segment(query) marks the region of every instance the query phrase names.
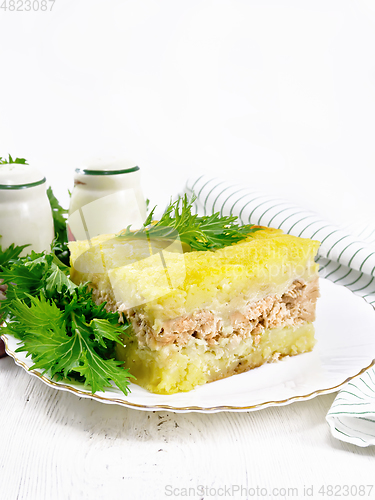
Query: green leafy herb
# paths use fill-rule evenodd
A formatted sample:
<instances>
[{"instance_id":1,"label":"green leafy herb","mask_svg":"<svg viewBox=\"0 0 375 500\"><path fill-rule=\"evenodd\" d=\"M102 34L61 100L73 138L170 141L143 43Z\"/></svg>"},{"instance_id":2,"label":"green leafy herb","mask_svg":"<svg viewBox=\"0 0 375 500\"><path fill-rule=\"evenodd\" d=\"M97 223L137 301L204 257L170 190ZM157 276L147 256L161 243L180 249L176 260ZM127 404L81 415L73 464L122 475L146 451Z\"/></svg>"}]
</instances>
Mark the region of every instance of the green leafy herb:
<instances>
[{"instance_id":1,"label":"green leafy herb","mask_svg":"<svg viewBox=\"0 0 375 500\"><path fill-rule=\"evenodd\" d=\"M18 299L10 305L10 312L16 320L9 323L8 327L9 333L22 340L23 344L16 352L26 352L33 357L34 364L30 369L40 369L44 372L48 372L59 379L73 377L76 372L83 377L86 385L90 385L93 393L110 386L110 380L114 381L119 388L126 394L128 392L129 378L128 372L121 367L122 362L114 359L103 359L97 352L98 344L102 347L107 348L115 342L119 342L119 332L124 333L122 328L103 319L91 319L89 322L77 307L77 302L73 298L66 306L65 313L53 301L49 301L41 294L39 298L30 296L30 306Z\"/></svg>"},{"instance_id":2,"label":"green leafy herb","mask_svg":"<svg viewBox=\"0 0 375 500\"><path fill-rule=\"evenodd\" d=\"M10 263L16 261L19 256L23 250L25 248L30 245L16 246L14 245L16 244L11 244L6 250L2 251L1 245L0 248L0 266L5 266L10 264Z\"/></svg>"},{"instance_id":3,"label":"green leafy herb","mask_svg":"<svg viewBox=\"0 0 375 500\"><path fill-rule=\"evenodd\" d=\"M54 223L55 237L53 245L53 250L61 262L68 266L69 264L69 255L67 230L66 219L66 215L69 211L63 208L62 208L57 199L54 195L51 187L48 187L47 194L51 205Z\"/></svg>"},{"instance_id":4,"label":"green leafy herb","mask_svg":"<svg viewBox=\"0 0 375 500\"><path fill-rule=\"evenodd\" d=\"M13 160L12 156L9 153L8 158L8 159L0 157L0 164L11 164L15 163L20 164L27 164L26 160L21 158L17 158Z\"/></svg>"},{"instance_id":5,"label":"green leafy herb","mask_svg":"<svg viewBox=\"0 0 375 500\"><path fill-rule=\"evenodd\" d=\"M52 262L51 266L52 272L48 277L45 282L45 287L46 291L53 293L55 290L59 293L63 293L63 289L65 286L67 290L71 292L77 287L56 264Z\"/></svg>"},{"instance_id":6,"label":"green leafy herb","mask_svg":"<svg viewBox=\"0 0 375 500\"><path fill-rule=\"evenodd\" d=\"M158 222L154 222L153 219L155 208L151 211L146 220L142 229L134 232L130 230L130 226L119 234L118 237L133 238L173 238L174 235L178 235L181 241L190 247L191 250L201 251L216 250L239 242L245 239L252 233L261 229L252 225L241 225L235 224L238 220L236 216L220 216L219 212L213 214L208 216L199 216L196 214L192 214L192 207L195 200L195 197L189 202L186 194L183 198L179 197L175 202L171 202Z\"/></svg>"},{"instance_id":7,"label":"green leafy herb","mask_svg":"<svg viewBox=\"0 0 375 500\"><path fill-rule=\"evenodd\" d=\"M70 378L81 380L90 387L93 393L111 386L111 380L126 395L129 391L129 381L132 375L120 365L124 364L114 359L114 348L116 343L123 343L122 338L127 335L128 323L120 324L118 313L107 312L104 304L98 305L94 302L87 284L75 285L68 277L68 268L58 260L54 254L34 253L16 260L4 258L4 252L0 252L0 261L7 264L1 266L1 277L7 286L6 299L0 302L0 313L8 319L0 329L0 334L8 333L23 341L17 352L25 351L32 357L34 364L30 369L39 369L57 379Z\"/></svg>"}]
</instances>

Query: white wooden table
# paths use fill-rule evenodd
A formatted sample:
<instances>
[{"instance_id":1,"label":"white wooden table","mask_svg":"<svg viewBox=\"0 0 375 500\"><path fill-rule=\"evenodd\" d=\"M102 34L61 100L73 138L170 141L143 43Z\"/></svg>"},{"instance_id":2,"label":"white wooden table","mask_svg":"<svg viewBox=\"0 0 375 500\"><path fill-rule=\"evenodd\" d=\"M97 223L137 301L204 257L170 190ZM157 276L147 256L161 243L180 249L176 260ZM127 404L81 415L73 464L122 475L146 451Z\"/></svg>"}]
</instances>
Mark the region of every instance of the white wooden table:
<instances>
[{"instance_id":1,"label":"white wooden table","mask_svg":"<svg viewBox=\"0 0 375 500\"><path fill-rule=\"evenodd\" d=\"M80 398L72 394L54 390L28 374L9 357L0 359L0 414L1 436L0 459L0 500L49 500L117 498L142 499L184 498L190 494L189 498L326 498L319 492L320 486L370 485L375 483L374 465L375 447L364 449L335 440L330 434L325 416L334 398L334 394L320 396L312 400L248 413L184 414L139 411ZM368 497L368 486L365 498L375 498L375 486Z\"/></svg>"}]
</instances>

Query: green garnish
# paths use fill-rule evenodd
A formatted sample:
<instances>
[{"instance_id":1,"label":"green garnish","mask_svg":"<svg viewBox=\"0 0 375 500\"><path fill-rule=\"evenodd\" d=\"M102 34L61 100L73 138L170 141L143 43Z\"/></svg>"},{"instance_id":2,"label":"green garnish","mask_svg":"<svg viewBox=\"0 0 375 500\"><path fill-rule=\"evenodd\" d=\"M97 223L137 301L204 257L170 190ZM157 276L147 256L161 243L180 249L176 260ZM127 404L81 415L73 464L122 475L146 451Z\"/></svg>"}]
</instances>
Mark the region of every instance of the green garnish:
<instances>
[{"instance_id":1,"label":"green garnish","mask_svg":"<svg viewBox=\"0 0 375 500\"><path fill-rule=\"evenodd\" d=\"M16 246L14 245L16 244L11 244L6 250L2 251L1 245L0 248L0 267L8 265L12 262L16 261L23 249L30 245Z\"/></svg>"},{"instance_id":2,"label":"green garnish","mask_svg":"<svg viewBox=\"0 0 375 500\"><path fill-rule=\"evenodd\" d=\"M117 235L118 237L133 238L172 238L178 235L181 242L189 245L190 249L198 251L216 250L239 242L245 239L252 233L261 229L252 225L241 225L235 224L238 220L236 216L221 216L219 212L206 216L199 216L196 214L192 214L192 207L196 198L194 196L190 202L186 194L184 197L179 197L175 202L171 202L158 222L153 222L153 216L156 208L151 211L146 220L142 229L134 232L130 230L130 226L126 229Z\"/></svg>"},{"instance_id":3,"label":"green garnish","mask_svg":"<svg viewBox=\"0 0 375 500\"><path fill-rule=\"evenodd\" d=\"M63 208L62 208L57 199L54 195L51 187L49 187L47 191L47 195L49 199L52 211L53 218L54 224L55 238L53 244L53 250L56 255L62 263L63 262L67 266L69 266L69 255L67 230L66 219L66 215L69 211Z\"/></svg>"},{"instance_id":4,"label":"green garnish","mask_svg":"<svg viewBox=\"0 0 375 500\"><path fill-rule=\"evenodd\" d=\"M27 352L35 364L29 369L39 369L58 380L65 378L79 380L91 388L92 394L111 386L112 380L125 395L129 392L129 379L133 377L122 366L123 362L114 359L114 348L116 343L123 343L120 336L127 335L128 323L118 324L119 314L105 311L105 304L97 305L93 300L87 284L75 285L68 277L69 269L57 259L54 254L36 253L15 260L10 256L22 252L22 247L13 247L11 251L0 252L1 271L0 275L7 287L6 300L0 301L0 314L7 318L4 326L0 327L0 334L8 333L21 340L22 344L16 352Z\"/></svg>"},{"instance_id":5,"label":"green garnish","mask_svg":"<svg viewBox=\"0 0 375 500\"><path fill-rule=\"evenodd\" d=\"M9 153L8 158L8 160L4 158L0 157L0 164L11 164L15 163L20 164L27 164L26 160L21 158L17 158L13 160L12 156Z\"/></svg>"}]
</instances>

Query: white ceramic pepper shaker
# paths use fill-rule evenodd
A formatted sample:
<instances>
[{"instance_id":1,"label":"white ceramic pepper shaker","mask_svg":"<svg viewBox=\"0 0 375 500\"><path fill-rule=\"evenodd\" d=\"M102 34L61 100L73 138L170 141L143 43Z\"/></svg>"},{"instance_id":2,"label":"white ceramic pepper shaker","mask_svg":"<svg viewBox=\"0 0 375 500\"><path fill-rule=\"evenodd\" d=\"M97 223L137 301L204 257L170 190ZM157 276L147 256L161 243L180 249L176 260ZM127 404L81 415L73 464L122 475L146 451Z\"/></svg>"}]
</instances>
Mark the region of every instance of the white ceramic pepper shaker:
<instances>
[{"instance_id":1,"label":"white ceramic pepper shaker","mask_svg":"<svg viewBox=\"0 0 375 500\"><path fill-rule=\"evenodd\" d=\"M54 228L52 212L46 191L46 179L41 172L29 165L10 163L10 164L0 164L0 244L3 250L7 248L13 243L17 246L31 244L21 252L21 256L26 255L32 251L39 252L51 250L51 244L54 237Z\"/></svg>"},{"instance_id":2,"label":"white ceramic pepper shaker","mask_svg":"<svg viewBox=\"0 0 375 500\"><path fill-rule=\"evenodd\" d=\"M141 227L146 217L146 205L140 183L140 168L133 163L126 160L114 159L99 159L75 170L74 185L69 210L69 238L78 240L89 239L102 234L116 233L130 225L135 229Z\"/></svg>"}]
</instances>

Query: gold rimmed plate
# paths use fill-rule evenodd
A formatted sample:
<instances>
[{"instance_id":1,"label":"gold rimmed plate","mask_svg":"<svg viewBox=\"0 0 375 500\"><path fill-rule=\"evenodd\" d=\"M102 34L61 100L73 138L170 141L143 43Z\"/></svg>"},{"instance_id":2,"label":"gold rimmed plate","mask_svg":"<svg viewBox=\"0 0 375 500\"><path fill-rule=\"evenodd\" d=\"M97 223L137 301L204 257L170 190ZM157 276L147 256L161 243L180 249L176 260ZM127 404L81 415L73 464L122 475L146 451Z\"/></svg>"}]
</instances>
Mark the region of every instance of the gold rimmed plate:
<instances>
[{"instance_id":1,"label":"gold rimmed plate","mask_svg":"<svg viewBox=\"0 0 375 500\"><path fill-rule=\"evenodd\" d=\"M36 370L28 371L34 362L23 353L16 353L19 341L10 335L3 335L7 353L14 358L15 362L29 373L55 389L71 392L77 396L91 398L106 404L116 404L135 409L150 411L163 410L178 412L192 412L211 413L223 411L253 411L272 406L280 406L303 400L311 399L318 395L338 391L344 384L375 364L375 310L362 299L343 287L324 279L320 279L321 293L317 309L317 319L315 323L317 344L313 352L286 358L276 363L264 365L251 371L198 387L192 391L170 395L156 395L131 383L131 393L126 396L115 387L92 394L82 384L65 381L56 382Z\"/></svg>"}]
</instances>

